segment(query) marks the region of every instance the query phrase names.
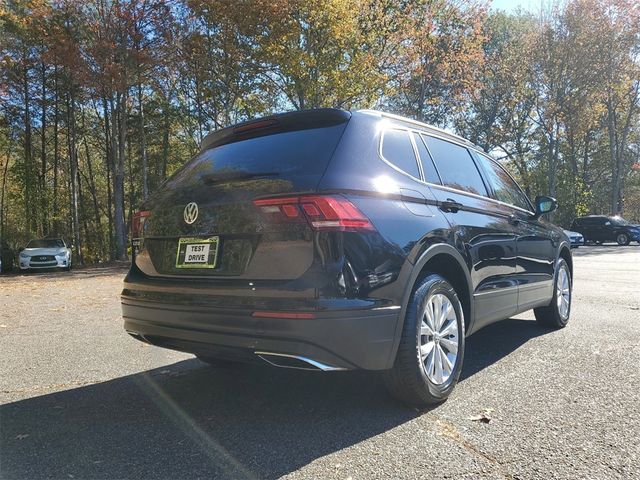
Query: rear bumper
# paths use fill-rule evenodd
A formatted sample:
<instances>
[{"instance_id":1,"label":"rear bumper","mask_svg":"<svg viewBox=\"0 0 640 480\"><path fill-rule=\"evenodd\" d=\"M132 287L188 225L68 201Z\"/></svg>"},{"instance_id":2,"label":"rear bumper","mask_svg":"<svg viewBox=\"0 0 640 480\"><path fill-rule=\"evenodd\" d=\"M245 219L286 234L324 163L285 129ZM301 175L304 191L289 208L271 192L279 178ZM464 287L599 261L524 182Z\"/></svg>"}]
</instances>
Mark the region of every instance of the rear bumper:
<instances>
[{"instance_id":1,"label":"rear bumper","mask_svg":"<svg viewBox=\"0 0 640 480\"><path fill-rule=\"evenodd\" d=\"M259 318L251 316L251 310L228 309L141 300L127 294L126 288L121 299L125 330L140 340L163 347L205 356L245 359L258 359L257 353L302 357L322 364L330 369L356 369L379 370L390 368L393 362L392 353L395 332L400 309L395 307L376 308L367 310L354 310L314 311L315 318Z\"/></svg>"}]
</instances>

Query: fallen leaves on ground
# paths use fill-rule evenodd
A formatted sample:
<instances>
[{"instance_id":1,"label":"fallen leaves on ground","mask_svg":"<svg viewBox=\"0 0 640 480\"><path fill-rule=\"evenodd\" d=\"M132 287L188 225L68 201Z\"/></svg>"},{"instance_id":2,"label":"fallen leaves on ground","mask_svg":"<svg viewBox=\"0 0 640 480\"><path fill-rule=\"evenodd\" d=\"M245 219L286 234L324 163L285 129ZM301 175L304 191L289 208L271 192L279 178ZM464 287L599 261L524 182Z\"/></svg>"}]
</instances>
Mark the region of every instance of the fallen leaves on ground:
<instances>
[{"instance_id":1,"label":"fallen leaves on ground","mask_svg":"<svg viewBox=\"0 0 640 480\"><path fill-rule=\"evenodd\" d=\"M485 409L479 414L468 417L468 420L474 421L482 423L490 423L492 420L491 412L492 414L493 410L494 409L488 408L486 409Z\"/></svg>"}]
</instances>

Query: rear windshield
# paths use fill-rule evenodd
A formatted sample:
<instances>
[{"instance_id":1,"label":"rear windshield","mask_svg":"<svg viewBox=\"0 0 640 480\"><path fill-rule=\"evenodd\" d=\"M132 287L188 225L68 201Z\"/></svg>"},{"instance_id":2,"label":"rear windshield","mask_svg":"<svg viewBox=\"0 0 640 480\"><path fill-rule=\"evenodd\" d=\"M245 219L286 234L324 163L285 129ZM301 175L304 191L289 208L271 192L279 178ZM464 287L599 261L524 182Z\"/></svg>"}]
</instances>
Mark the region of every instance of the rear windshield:
<instances>
[{"instance_id":1,"label":"rear windshield","mask_svg":"<svg viewBox=\"0 0 640 480\"><path fill-rule=\"evenodd\" d=\"M60 248L65 246L63 241L60 239L36 239L28 242L26 249L27 248Z\"/></svg>"},{"instance_id":2,"label":"rear windshield","mask_svg":"<svg viewBox=\"0 0 640 480\"><path fill-rule=\"evenodd\" d=\"M319 176L323 174L346 126L346 123L334 126L278 133L244 140L211 148L202 153L171 179L170 183L181 183L186 180L191 181L217 173L226 174L240 173L281 177L298 176Z\"/></svg>"}]
</instances>

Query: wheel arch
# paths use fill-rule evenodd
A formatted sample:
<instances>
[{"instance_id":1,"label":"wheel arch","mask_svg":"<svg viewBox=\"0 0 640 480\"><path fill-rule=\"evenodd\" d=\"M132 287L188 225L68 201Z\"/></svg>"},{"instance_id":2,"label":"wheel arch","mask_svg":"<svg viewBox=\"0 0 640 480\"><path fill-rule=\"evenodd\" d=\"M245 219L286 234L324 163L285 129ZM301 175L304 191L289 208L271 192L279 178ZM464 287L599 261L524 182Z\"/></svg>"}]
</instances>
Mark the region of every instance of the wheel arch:
<instances>
[{"instance_id":1,"label":"wheel arch","mask_svg":"<svg viewBox=\"0 0 640 480\"><path fill-rule=\"evenodd\" d=\"M560 246L558 256L558 260L561 258L565 260L569 268L571 278L573 278L573 263L571 249L570 244L563 242Z\"/></svg>"},{"instance_id":2,"label":"wheel arch","mask_svg":"<svg viewBox=\"0 0 640 480\"><path fill-rule=\"evenodd\" d=\"M419 281L429 273L435 273L441 275L454 287L462 305L464 317L465 332L471 331L474 320L473 287L469 269L463 257L453 246L446 244L438 244L430 247L418 258L413 267L403 295L401 308L395 333L393 346L388 364L389 368L393 366L404 324L406 311L411 297Z\"/></svg>"}]
</instances>

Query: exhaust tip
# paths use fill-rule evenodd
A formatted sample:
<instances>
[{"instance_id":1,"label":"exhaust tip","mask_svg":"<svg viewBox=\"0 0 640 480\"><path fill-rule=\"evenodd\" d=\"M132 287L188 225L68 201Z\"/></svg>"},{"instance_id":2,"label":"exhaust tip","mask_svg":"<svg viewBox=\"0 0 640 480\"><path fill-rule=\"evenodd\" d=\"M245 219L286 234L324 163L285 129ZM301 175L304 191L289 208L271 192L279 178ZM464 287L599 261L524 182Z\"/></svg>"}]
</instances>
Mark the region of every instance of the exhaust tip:
<instances>
[{"instance_id":1,"label":"exhaust tip","mask_svg":"<svg viewBox=\"0 0 640 480\"><path fill-rule=\"evenodd\" d=\"M260 358L275 367L317 371L341 371L347 369L330 365L329 365L302 356L270 352L266 352L256 351L255 354Z\"/></svg>"},{"instance_id":2,"label":"exhaust tip","mask_svg":"<svg viewBox=\"0 0 640 480\"><path fill-rule=\"evenodd\" d=\"M127 333L131 336L137 340L141 341L145 343L151 343L145 337L145 336L137 332L126 330L126 334Z\"/></svg>"}]
</instances>

